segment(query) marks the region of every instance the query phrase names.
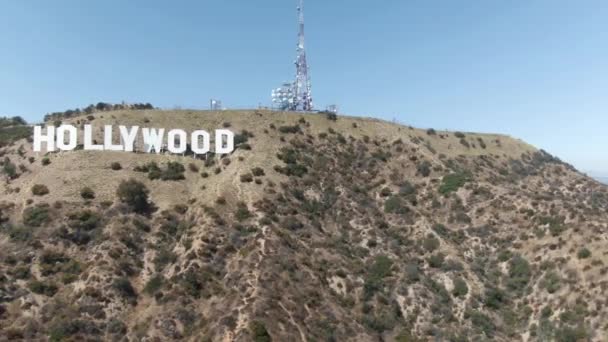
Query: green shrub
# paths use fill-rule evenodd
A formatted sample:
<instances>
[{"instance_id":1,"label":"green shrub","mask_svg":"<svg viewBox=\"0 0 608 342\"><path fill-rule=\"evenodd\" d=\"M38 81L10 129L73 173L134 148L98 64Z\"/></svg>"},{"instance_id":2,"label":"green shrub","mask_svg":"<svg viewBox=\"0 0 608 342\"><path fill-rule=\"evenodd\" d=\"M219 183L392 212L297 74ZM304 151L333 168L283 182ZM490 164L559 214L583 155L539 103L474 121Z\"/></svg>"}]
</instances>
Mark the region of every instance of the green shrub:
<instances>
[{"instance_id":1,"label":"green shrub","mask_svg":"<svg viewBox=\"0 0 608 342\"><path fill-rule=\"evenodd\" d=\"M369 298L376 292L383 288L383 279L391 274L391 271L393 263L387 256L383 255L377 255L370 266L366 275L364 282L364 292L365 298Z\"/></svg>"},{"instance_id":2,"label":"green shrub","mask_svg":"<svg viewBox=\"0 0 608 342\"><path fill-rule=\"evenodd\" d=\"M250 324L249 329L251 336L252 340L255 342L270 342L273 340L272 339L265 326L262 322L258 321L252 321Z\"/></svg>"},{"instance_id":3,"label":"green shrub","mask_svg":"<svg viewBox=\"0 0 608 342\"><path fill-rule=\"evenodd\" d=\"M457 277L454 281L454 287L452 291L453 296L458 298L459 297L463 297L467 295L468 291L468 286L466 282L461 277Z\"/></svg>"},{"instance_id":4,"label":"green shrub","mask_svg":"<svg viewBox=\"0 0 608 342\"><path fill-rule=\"evenodd\" d=\"M27 242L31 239L33 235L33 231L31 228L25 227L15 227L10 225L7 227L8 233L8 234L11 240L17 242Z\"/></svg>"},{"instance_id":5,"label":"green shrub","mask_svg":"<svg viewBox=\"0 0 608 342\"><path fill-rule=\"evenodd\" d=\"M579 325L580 326L573 327L567 326L563 326L555 331L555 342L570 342L589 341L589 334L583 326Z\"/></svg>"},{"instance_id":6,"label":"green shrub","mask_svg":"<svg viewBox=\"0 0 608 342\"><path fill-rule=\"evenodd\" d=\"M466 135L464 133L460 132L456 132L454 133L455 137L456 137L461 139L466 137Z\"/></svg>"},{"instance_id":7,"label":"green shrub","mask_svg":"<svg viewBox=\"0 0 608 342\"><path fill-rule=\"evenodd\" d=\"M195 298L201 298L202 293L205 289L205 284L207 283L209 275L207 272L203 272L199 270L195 271L190 269L182 276L181 284L187 294Z\"/></svg>"},{"instance_id":8,"label":"green shrub","mask_svg":"<svg viewBox=\"0 0 608 342\"><path fill-rule=\"evenodd\" d=\"M49 158L47 157L45 157L41 159L41 164L44 166L46 166L50 164L51 163Z\"/></svg>"},{"instance_id":9,"label":"green shrub","mask_svg":"<svg viewBox=\"0 0 608 342\"><path fill-rule=\"evenodd\" d=\"M302 177L303 176L308 172L308 170L304 165L298 164L290 164L292 163L288 164L283 168L281 170L285 175L290 176Z\"/></svg>"},{"instance_id":10,"label":"green shrub","mask_svg":"<svg viewBox=\"0 0 608 342\"><path fill-rule=\"evenodd\" d=\"M405 272L407 280L412 283L417 282L420 280L421 276L421 271L418 265L414 263L408 263L405 267Z\"/></svg>"},{"instance_id":11,"label":"green shrub","mask_svg":"<svg viewBox=\"0 0 608 342\"><path fill-rule=\"evenodd\" d=\"M432 255L427 259L428 263L431 268L441 268L445 260L445 255L441 253L437 253Z\"/></svg>"},{"instance_id":12,"label":"green shrub","mask_svg":"<svg viewBox=\"0 0 608 342\"><path fill-rule=\"evenodd\" d=\"M240 176L240 181L244 183L249 183L253 182L254 178L253 177L250 173L248 173Z\"/></svg>"},{"instance_id":13,"label":"green shrub","mask_svg":"<svg viewBox=\"0 0 608 342\"><path fill-rule=\"evenodd\" d=\"M540 283L540 287L546 289L548 293L554 293L558 291L561 287L561 279L559 275L554 271L548 271L543 278Z\"/></svg>"},{"instance_id":14,"label":"green shrub","mask_svg":"<svg viewBox=\"0 0 608 342\"><path fill-rule=\"evenodd\" d=\"M235 219L240 222L244 221L249 218L253 216L252 215L247 206L245 203L240 203L237 205L237 209L235 213Z\"/></svg>"},{"instance_id":15,"label":"green shrub","mask_svg":"<svg viewBox=\"0 0 608 342\"><path fill-rule=\"evenodd\" d=\"M484 333L487 337L492 338L494 335L496 330L496 326L493 322L491 318L481 312L475 310L471 310L466 312L465 317L471 320L472 326L477 330Z\"/></svg>"},{"instance_id":16,"label":"green shrub","mask_svg":"<svg viewBox=\"0 0 608 342\"><path fill-rule=\"evenodd\" d=\"M23 221L27 226L34 227L39 227L49 222L49 206L46 204L40 204L33 207L29 207L24 210L23 215Z\"/></svg>"},{"instance_id":17,"label":"green shrub","mask_svg":"<svg viewBox=\"0 0 608 342\"><path fill-rule=\"evenodd\" d=\"M155 269L159 272L163 270L165 266L176 261L177 259L177 255L172 251L165 247L164 247L157 251L155 258L154 257L153 262L155 265Z\"/></svg>"},{"instance_id":18,"label":"green shrub","mask_svg":"<svg viewBox=\"0 0 608 342\"><path fill-rule=\"evenodd\" d=\"M39 184L35 184L31 189L32 194L36 196L43 196L49 194L49 190L47 186Z\"/></svg>"},{"instance_id":19,"label":"green shrub","mask_svg":"<svg viewBox=\"0 0 608 342\"><path fill-rule=\"evenodd\" d=\"M434 252L440 245L440 241L431 234L430 234L424 239L422 244L425 250L430 253Z\"/></svg>"},{"instance_id":20,"label":"green shrub","mask_svg":"<svg viewBox=\"0 0 608 342\"><path fill-rule=\"evenodd\" d=\"M590 257L592 253L591 252L589 249L585 248L582 248L578 251L577 256L580 259L585 259Z\"/></svg>"},{"instance_id":21,"label":"green shrub","mask_svg":"<svg viewBox=\"0 0 608 342\"><path fill-rule=\"evenodd\" d=\"M512 257L510 262L509 273L509 277L506 283L507 287L511 290L521 292L528 284L532 274L532 271L529 262L520 255L516 255Z\"/></svg>"},{"instance_id":22,"label":"green shrub","mask_svg":"<svg viewBox=\"0 0 608 342\"><path fill-rule=\"evenodd\" d=\"M454 173L444 176L442 180L442 183L439 188L439 192L444 195L451 193L456 191L463 186L470 180L470 176L465 173L460 172L458 173Z\"/></svg>"},{"instance_id":23,"label":"green shrub","mask_svg":"<svg viewBox=\"0 0 608 342\"><path fill-rule=\"evenodd\" d=\"M115 162L111 163L111 169L115 171L122 170L122 167L120 163L118 162Z\"/></svg>"},{"instance_id":24,"label":"green shrub","mask_svg":"<svg viewBox=\"0 0 608 342\"><path fill-rule=\"evenodd\" d=\"M85 187L81 189L80 194L82 198L87 200L91 200L95 198L95 192L89 187Z\"/></svg>"},{"instance_id":25,"label":"green shrub","mask_svg":"<svg viewBox=\"0 0 608 342\"><path fill-rule=\"evenodd\" d=\"M417 174L421 175L423 177L429 177L431 173L431 163L427 161L423 161L417 165Z\"/></svg>"},{"instance_id":26,"label":"green shrub","mask_svg":"<svg viewBox=\"0 0 608 342\"><path fill-rule=\"evenodd\" d=\"M144 288L144 292L150 295L153 295L161 289L163 284L164 279L162 275L158 274L152 277L146 284Z\"/></svg>"},{"instance_id":27,"label":"green shrub","mask_svg":"<svg viewBox=\"0 0 608 342\"><path fill-rule=\"evenodd\" d=\"M263 169L259 167L256 167L252 169L252 174L256 177L260 177L265 175L264 169Z\"/></svg>"},{"instance_id":28,"label":"green shrub","mask_svg":"<svg viewBox=\"0 0 608 342\"><path fill-rule=\"evenodd\" d=\"M501 309L504 304L505 304L507 300L507 296L505 292L498 288L494 287L489 287L491 288L486 289L485 293L484 304L489 308L496 310Z\"/></svg>"},{"instance_id":29,"label":"green shrub","mask_svg":"<svg viewBox=\"0 0 608 342\"><path fill-rule=\"evenodd\" d=\"M117 190L117 195L120 201L128 205L134 212L142 214L148 213L151 209L151 205L148 200L149 191L144 184L134 179L129 180L121 182Z\"/></svg>"},{"instance_id":30,"label":"green shrub","mask_svg":"<svg viewBox=\"0 0 608 342\"><path fill-rule=\"evenodd\" d=\"M137 298L137 294L131 283L127 278L122 277L117 279L113 282L112 286L117 292L120 296L126 299L131 300Z\"/></svg>"},{"instance_id":31,"label":"green shrub","mask_svg":"<svg viewBox=\"0 0 608 342\"><path fill-rule=\"evenodd\" d=\"M326 112L325 114L327 119L331 121L337 121L338 117L336 113L327 111Z\"/></svg>"},{"instance_id":32,"label":"green shrub","mask_svg":"<svg viewBox=\"0 0 608 342\"><path fill-rule=\"evenodd\" d=\"M278 128L279 132L286 134L291 133L289 134L294 134L302 131L301 130L299 126L300 125L295 125L293 126L281 126Z\"/></svg>"},{"instance_id":33,"label":"green shrub","mask_svg":"<svg viewBox=\"0 0 608 342\"><path fill-rule=\"evenodd\" d=\"M55 294L58 290L58 288L54 283L50 282L44 282L36 280L33 280L28 283L28 288L34 293L47 296L50 297L54 296Z\"/></svg>"},{"instance_id":34,"label":"green shrub","mask_svg":"<svg viewBox=\"0 0 608 342\"><path fill-rule=\"evenodd\" d=\"M160 179L164 181L177 181L185 179L185 167L181 163L177 162L168 162L165 169L161 169L156 162L150 162L150 163L140 166L135 167L134 171L148 173L148 178L151 180L156 180Z\"/></svg>"},{"instance_id":35,"label":"green shrub","mask_svg":"<svg viewBox=\"0 0 608 342\"><path fill-rule=\"evenodd\" d=\"M14 179L18 178L17 169L16 165L13 163L11 161L8 157L5 157L3 164L2 172L10 179Z\"/></svg>"},{"instance_id":36,"label":"green shrub","mask_svg":"<svg viewBox=\"0 0 608 342\"><path fill-rule=\"evenodd\" d=\"M169 180L174 181L181 180L185 179L184 172L185 172L185 168L184 167L181 163L177 162L169 162L168 161L166 170L162 173L161 178L161 179L166 181Z\"/></svg>"},{"instance_id":37,"label":"green shrub","mask_svg":"<svg viewBox=\"0 0 608 342\"><path fill-rule=\"evenodd\" d=\"M401 214L406 214L410 211L408 207L403 202L402 198L398 196L391 196L385 201L384 206L384 210L386 213Z\"/></svg>"},{"instance_id":38,"label":"green shrub","mask_svg":"<svg viewBox=\"0 0 608 342\"><path fill-rule=\"evenodd\" d=\"M85 231L90 231L97 228L101 222L102 218L97 212L90 210L89 209L73 212L68 215L68 224L71 228L84 230Z\"/></svg>"}]
</instances>

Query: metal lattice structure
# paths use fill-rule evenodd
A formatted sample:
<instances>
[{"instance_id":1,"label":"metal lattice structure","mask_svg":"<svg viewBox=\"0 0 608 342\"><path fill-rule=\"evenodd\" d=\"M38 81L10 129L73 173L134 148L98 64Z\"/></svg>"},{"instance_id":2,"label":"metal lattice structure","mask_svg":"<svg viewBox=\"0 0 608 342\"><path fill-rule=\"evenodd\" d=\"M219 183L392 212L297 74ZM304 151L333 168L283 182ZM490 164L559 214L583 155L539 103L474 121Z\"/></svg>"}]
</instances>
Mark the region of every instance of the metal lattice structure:
<instances>
[{"instance_id":1,"label":"metal lattice structure","mask_svg":"<svg viewBox=\"0 0 608 342\"><path fill-rule=\"evenodd\" d=\"M304 19L304 11L303 4L304 0L299 0L298 12L299 28L297 52L297 58L295 63L296 67L295 93L296 99L296 110L307 111L312 111L313 107L311 91L311 85L308 66L306 57L305 44Z\"/></svg>"},{"instance_id":2,"label":"metal lattice structure","mask_svg":"<svg viewBox=\"0 0 608 342\"><path fill-rule=\"evenodd\" d=\"M311 91L311 85L306 55L305 46L304 18L303 5L303 0L299 0L299 6L297 7L298 15L299 32L298 35L297 54L295 63L296 67L296 80L292 83L285 83L279 88L273 90L272 95L273 102L281 110L308 111L313 111L313 105Z\"/></svg>"}]
</instances>

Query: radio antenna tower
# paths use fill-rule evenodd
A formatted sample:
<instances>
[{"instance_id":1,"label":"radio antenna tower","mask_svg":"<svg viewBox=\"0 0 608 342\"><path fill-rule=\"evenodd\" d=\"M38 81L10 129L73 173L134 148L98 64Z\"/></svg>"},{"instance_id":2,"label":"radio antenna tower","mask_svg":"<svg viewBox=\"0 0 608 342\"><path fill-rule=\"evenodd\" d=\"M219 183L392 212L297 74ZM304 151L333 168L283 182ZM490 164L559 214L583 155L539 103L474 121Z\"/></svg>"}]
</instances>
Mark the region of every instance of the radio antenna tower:
<instances>
[{"instance_id":1,"label":"radio antenna tower","mask_svg":"<svg viewBox=\"0 0 608 342\"><path fill-rule=\"evenodd\" d=\"M305 49L304 17L303 6L303 0L299 0L299 5L297 9L299 20L299 28L297 52L297 58L295 62L297 72L294 87L295 85L296 110L305 111L312 111L313 109L311 90L311 85Z\"/></svg>"}]
</instances>

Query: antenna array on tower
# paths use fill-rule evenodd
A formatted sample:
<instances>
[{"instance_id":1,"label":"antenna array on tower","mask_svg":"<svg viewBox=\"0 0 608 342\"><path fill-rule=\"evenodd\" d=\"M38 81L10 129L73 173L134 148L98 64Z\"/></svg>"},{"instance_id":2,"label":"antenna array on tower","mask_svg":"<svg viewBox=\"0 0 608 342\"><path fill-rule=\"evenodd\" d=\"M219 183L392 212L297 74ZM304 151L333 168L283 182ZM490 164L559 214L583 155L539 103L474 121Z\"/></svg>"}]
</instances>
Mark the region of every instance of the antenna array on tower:
<instances>
[{"instance_id":1,"label":"antenna array on tower","mask_svg":"<svg viewBox=\"0 0 608 342\"><path fill-rule=\"evenodd\" d=\"M273 90L272 95L273 102L282 110L309 111L313 111L313 106L311 90L311 84L305 49L305 44L304 21L303 0L299 0L299 5L297 8L299 29L295 63L296 67L296 77L294 83L286 83L281 87Z\"/></svg>"}]
</instances>

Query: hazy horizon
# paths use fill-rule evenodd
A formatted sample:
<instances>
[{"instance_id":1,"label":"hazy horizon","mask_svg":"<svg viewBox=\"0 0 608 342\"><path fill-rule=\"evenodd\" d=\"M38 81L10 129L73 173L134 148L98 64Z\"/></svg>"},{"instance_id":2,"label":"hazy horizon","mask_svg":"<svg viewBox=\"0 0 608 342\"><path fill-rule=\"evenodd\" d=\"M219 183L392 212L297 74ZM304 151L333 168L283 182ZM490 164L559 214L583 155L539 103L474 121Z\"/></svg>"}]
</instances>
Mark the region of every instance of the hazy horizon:
<instances>
[{"instance_id":1,"label":"hazy horizon","mask_svg":"<svg viewBox=\"0 0 608 342\"><path fill-rule=\"evenodd\" d=\"M502 3L473 0L467 3L390 0L379 4L306 0L307 45L315 103L319 109L336 102L347 115L379 117L418 127L508 134L550 152L582 171L596 175L608 176L608 160L605 156L608 98L604 93L608 86L608 26L608 3L597 0L581 3L543 0ZM179 4L139 0L126 3L115 0L85 3L74 0L38 1L8 2L0 5L1 46L6 53L0 55L0 115L19 115L30 121L40 120L46 113L65 110L100 102L149 102L158 107L206 108L210 98L220 98L228 108L270 105L270 90L293 77L296 39L296 1L266 0L263 7L253 2L212 1L208 2L184 1Z\"/></svg>"}]
</instances>

